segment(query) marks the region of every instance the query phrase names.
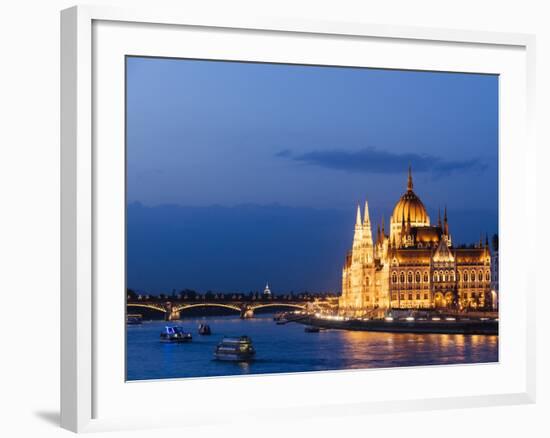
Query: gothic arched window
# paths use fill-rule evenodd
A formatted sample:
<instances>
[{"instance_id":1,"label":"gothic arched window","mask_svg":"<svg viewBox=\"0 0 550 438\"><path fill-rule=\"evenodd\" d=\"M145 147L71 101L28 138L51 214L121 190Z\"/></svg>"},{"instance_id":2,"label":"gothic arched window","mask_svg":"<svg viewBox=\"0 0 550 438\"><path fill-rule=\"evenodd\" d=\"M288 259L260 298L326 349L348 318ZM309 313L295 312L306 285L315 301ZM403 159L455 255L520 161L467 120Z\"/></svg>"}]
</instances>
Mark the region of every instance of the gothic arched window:
<instances>
[{"instance_id":1,"label":"gothic arched window","mask_svg":"<svg viewBox=\"0 0 550 438\"><path fill-rule=\"evenodd\" d=\"M412 283L413 281L413 275L411 271L410 272L409 270L407 279L408 283Z\"/></svg>"},{"instance_id":2,"label":"gothic arched window","mask_svg":"<svg viewBox=\"0 0 550 438\"><path fill-rule=\"evenodd\" d=\"M426 271L424 274L424 282L427 283L428 283L428 274Z\"/></svg>"},{"instance_id":3,"label":"gothic arched window","mask_svg":"<svg viewBox=\"0 0 550 438\"><path fill-rule=\"evenodd\" d=\"M420 272L416 272L415 279L416 282L419 283L421 282L421 279Z\"/></svg>"},{"instance_id":4,"label":"gothic arched window","mask_svg":"<svg viewBox=\"0 0 550 438\"><path fill-rule=\"evenodd\" d=\"M401 272L400 277L400 282L403 283L405 282L405 276L403 272Z\"/></svg>"},{"instance_id":5,"label":"gothic arched window","mask_svg":"<svg viewBox=\"0 0 550 438\"><path fill-rule=\"evenodd\" d=\"M488 270L486 273L486 281L490 281L490 273Z\"/></svg>"},{"instance_id":6,"label":"gothic arched window","mask_svg":"<svg viewBox=\"0 0 550 438\"><path fill-rule=\"evenodd\" d=\"M394 271L392 274L392 282L393 284L397 283L397 273Z\"/></svg>"},{"instance_id":7,"label":"gothic arched window","mask_svg":"<svg viewBox=\"0 0 550 438\"><path fill-rule=\"evenodd\" d=\"M468 282L468 272L466 271L464 271L464 282Z\"/></svg>"},{"instance_id":8,"label":"gothic arched window","mask_svg":"<svg viewBox=\"0 0 550 438\"><path fill-rule=\"evenodd\" d=\"M481 271L479 271L478 276L478 281L481 282L483 281L483 272Z\"/></svg>"}]
</instances>

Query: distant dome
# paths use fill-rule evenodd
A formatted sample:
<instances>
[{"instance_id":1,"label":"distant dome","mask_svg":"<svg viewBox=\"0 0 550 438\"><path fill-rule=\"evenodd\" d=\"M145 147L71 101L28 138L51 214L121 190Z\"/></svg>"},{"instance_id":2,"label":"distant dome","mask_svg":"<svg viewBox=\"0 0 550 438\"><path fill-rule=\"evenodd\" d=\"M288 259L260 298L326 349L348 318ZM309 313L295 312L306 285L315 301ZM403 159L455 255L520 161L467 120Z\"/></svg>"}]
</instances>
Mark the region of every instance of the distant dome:
<instances>
[{"instance_id":1,"label":"distant dome","mask_svg":"<svg viewBox=\"0 0 550 438\"><path fill-rule=\"evenodd\" d=\"M404 220L406 222L410 219L411 224L420 225L429 225L429 218L425 206L416 194L414 194L411 170L409 167L409 172L407 190L401 197L395 206L393 211L392 218L392 223L400 223Z\"/></svg>"}]
</instances>

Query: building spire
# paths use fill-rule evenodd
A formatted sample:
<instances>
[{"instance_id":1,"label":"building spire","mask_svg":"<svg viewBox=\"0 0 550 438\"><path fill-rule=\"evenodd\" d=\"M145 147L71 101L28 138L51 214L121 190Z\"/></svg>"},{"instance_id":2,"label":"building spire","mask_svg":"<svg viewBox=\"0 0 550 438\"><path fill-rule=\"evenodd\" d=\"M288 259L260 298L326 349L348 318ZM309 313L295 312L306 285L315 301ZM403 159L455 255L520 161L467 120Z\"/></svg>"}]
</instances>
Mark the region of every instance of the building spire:
<instances>
[{"instance_id":1,"label":"building spire","mask_svg":"<svg viewBox=\"0 0 550 438\"><path fill-rule=\"evenodd\" d=\"M412 191L413 189L413 185L412 172L411 167L409 164L408 173L408 182L407 187L408 191Z\"/></svg>"},{"instance_id":2,"label":"building spire","mask_svg":"<svg viewBox=\"0 0 550 438\"><path fill-rule=\"evenodd\" d=\"M362 244L367 246L368 247L372 246L372 233L369 212L368 207L368 203L369 202L365 201L364 220L362 224Z\"/></svg>"},{"instance_id":3,"label":"building spire","mask_svg":"<svg viewBox=\"0 0 550 438\"><path fill-rule=\"evenodd\" d=\"M368 207L368 203L366 200L365 203L364 216L364 220L363 224L364 226L368 226L370 225L370 221Z\"/></svg>"},{"instance_id":4,"label":"building spire","mask_svg":"<svg viewBox=\"0 0 550 438\"><path fill-rule=\"evenodd\" d=\"M356 223L356 227L360 227L362 224L361 217L361 213L359 204L358 203L357 208Z\"/></svg>"},{"instance_id":5,"label":"building spire","mask_svg":"<svg viewBox=\"0 0 550 438\"><path fill-rule=\"evenodd\" d=\"M444 234L448 236L449 234L448 222L447 215L447 209L445 204L444 213Z\"/></svg>"},{"instance_id":6,"label":"building spire","mask_svg":"<svg viewBox=\"0 0 550 438\"><path fill-rule=\"evenodd\" d=\"M440 227L441 229L442 225L441 218L441 214L440 207L438 207L438 227Z\"/></svg>"},{"instance_id":7,"label":"building spire","mask_svg":"<svg viewBox=\"0 0 550 438\"><path fill-rule=\"evenodd\" d=\"M357 208L356 221L354 234L353 245L353 251L354 251L358 248L359 248L362 242L364 233L364 228L362 224L360 207L358 204Z\"/></svg>"},{"instance_id":8,"label":"building spire","mask_svg":"<svg viewBox=\"0 0 550 438\"><path fill-rule=\"evenodd\" d=\"M383 215L382 217L382 236L385 241L385 220Z\"/></svg>"}]
</instances>

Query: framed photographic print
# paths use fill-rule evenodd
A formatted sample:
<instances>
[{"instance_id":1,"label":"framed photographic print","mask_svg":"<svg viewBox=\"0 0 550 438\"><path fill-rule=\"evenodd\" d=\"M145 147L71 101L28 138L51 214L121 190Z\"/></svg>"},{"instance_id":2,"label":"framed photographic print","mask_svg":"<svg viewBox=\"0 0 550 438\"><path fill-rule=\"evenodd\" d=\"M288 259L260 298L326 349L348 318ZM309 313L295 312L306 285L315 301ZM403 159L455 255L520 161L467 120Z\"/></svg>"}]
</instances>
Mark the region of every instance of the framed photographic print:
<instances>
[{"instance_id":1,"label":"framed photographic print","mask_svg":"<svg viewBox=\"0 0 550 438\"><path fill-rule=\"evenodd\" d=\"M535 272L523 255L534 243L533 237L516 231L534 218L534 147L531 136L534 41L532 36L493 33L235 17L222 17L76 6L62 12L62 427L77 431L149 426L201 424L215 416L220 423L251 417L268 419L288 412L301 416L380 411L530 402L534 399L533 300Z\"/></svg>"}]
</instances>

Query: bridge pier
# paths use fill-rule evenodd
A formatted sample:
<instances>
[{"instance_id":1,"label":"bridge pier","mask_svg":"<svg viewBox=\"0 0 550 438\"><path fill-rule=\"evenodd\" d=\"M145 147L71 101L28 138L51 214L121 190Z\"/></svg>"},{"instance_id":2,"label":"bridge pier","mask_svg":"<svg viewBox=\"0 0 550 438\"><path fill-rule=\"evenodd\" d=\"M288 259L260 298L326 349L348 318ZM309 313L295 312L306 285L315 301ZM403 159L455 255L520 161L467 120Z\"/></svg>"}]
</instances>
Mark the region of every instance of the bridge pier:
<instances>
[{"instance_id":1,"label":"bridge pier","mask_svg":"<svg viewBox=\"0 0 550 438\"><path fill-rule=\"evenodd\" d=\"M170 302L166 307L165 318L166 321L175 321L180 319L180 311L175 308Z\"/></svg>"},{"instance_id":2,"label":"bridge pier","mask_svg":"<svg viewBox=\"0 0 550 438\"><path fill-rule=\"evenodd\" d=\"M242 319L246 319L253 318L254 316L254 311L251 307L250 305L244 305L241 307L240 318Z\"/></svg>"},{"instance_id":3,"label":"bridge pier","mask_svg":"<svg viewBox=\"0 0 550 438\"><path fill-rule=\"evenodd\" d=\"M180 312L178 311L172 310L172 311L165 313L165 320L170 321L175 321L180 319Z\"/></svg>"}]
</instances>

